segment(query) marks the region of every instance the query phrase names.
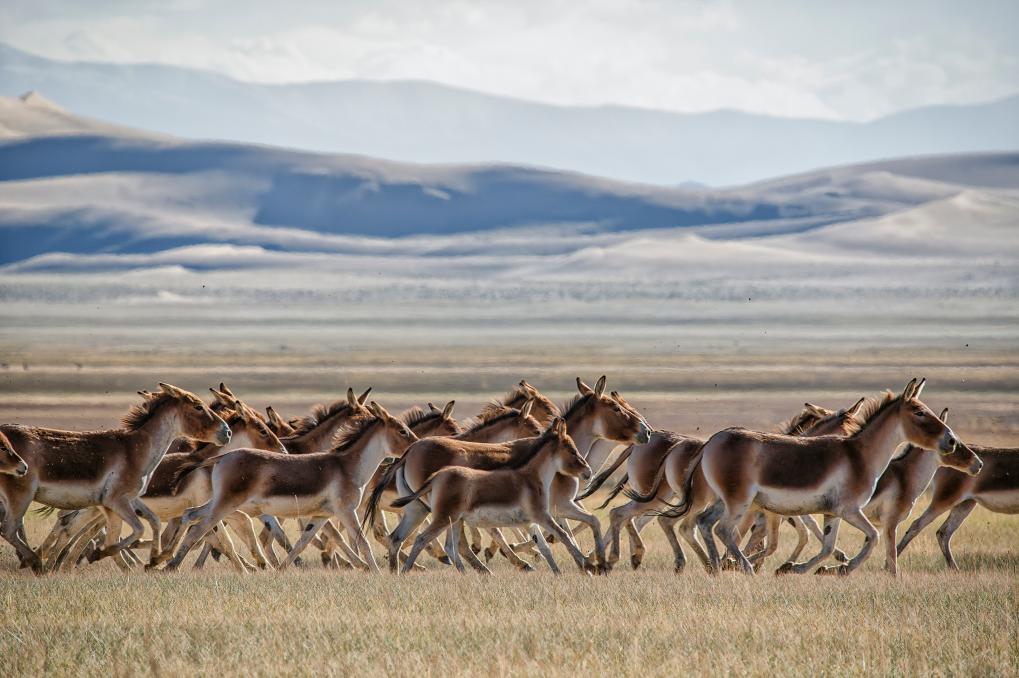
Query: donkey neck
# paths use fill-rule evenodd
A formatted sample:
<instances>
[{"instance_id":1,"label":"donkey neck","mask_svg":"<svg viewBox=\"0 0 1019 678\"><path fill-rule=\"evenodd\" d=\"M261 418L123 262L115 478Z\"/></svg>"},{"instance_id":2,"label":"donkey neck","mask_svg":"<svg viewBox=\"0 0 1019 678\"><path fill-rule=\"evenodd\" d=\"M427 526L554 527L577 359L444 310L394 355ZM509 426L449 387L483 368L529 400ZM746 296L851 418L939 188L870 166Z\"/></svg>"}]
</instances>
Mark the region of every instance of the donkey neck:
<instances>
[{"instance_id":1,"label":"donkey neck","mask_svg":"<svg viewBox=\"0 0 1019 678\"><path fill-rule=\"evenodd\" d=\"M558 472L558 468L551 444L545 444L543 448L536 453L533 458L524 465L521 470L538 478L544 489L547 496L552 484Z\"/></svg>"},{"instance_id":2,"label":"donkey neck","mask_svg":"<svg viewBox=\"0 0 1019 678\"><path fill-rule=\"evenodd\" d=\"M874 475L875 479L883 473L891 461L896 451L905 439L905 435L901 424L900 411L903 403L899 401L889 405L864 427L854 438L860 445L861 455L869 472Z\"/></svg>"},{"instance_id":3,"label":"donkey neck","mask_svg":"<svg viewBox=\"0 0 1019 678\"><path fill-rule=\"evenodd\" d=\"M588 458L595 442L600 439L596 432L596 426L598 420L591 408L585 407L569 417L566 421L568 432L583 457ZM604 452L606 457L608 452Z\"/></svg>"},{"instance_id":4,"label":"donkey neck","mask_svg":"<svg viewBox=\"0 0 1019 678\"><path fill-rule=\"evenodd\" d=\"M173 442L179 438L184 437L179 415L176 407L169 407L164 403L142 426L127 435L137 444L136 449L142 462L142 474L148 476L155 468L166 453Z\"/></svg>"},{"instance_id":5,"label":"donkey neck","mask_svg":"<svg viewBox=\"0 0 1019 678\"><path fill-rule=\"evenodd\" d=\"M388 435L385 426L376 424L371 431L366 433L350 447L337 454L342 462L345 471L353 484L359 487L364 487L369 481L388 454L390 450L387 439Z\"/></svg>"},{"instance_id":6,"label":"donkey neck","mask_svg":"<svg viewBox=\"0 0 1019 678\"><path fill-rule=\"evenodd\" d=\"M591 468L596 471L600 470L607 460L615 448L622 444L613 440L599 438L594 440L586 456L586 460ZM578 444L578 449L581 449Z\"/></svg>"}]
</instances>

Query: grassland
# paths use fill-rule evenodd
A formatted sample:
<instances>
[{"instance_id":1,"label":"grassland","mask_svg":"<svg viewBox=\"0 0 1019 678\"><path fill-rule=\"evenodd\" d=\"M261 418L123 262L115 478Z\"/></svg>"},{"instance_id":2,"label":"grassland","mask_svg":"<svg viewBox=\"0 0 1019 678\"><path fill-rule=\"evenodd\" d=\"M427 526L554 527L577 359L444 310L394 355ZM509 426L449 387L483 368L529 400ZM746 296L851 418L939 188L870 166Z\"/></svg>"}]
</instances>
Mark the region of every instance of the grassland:
<instances>
[{"instance_id":1,"label":"grassland","mask_svg":"<svg viewBox=\"0 0 1019 678\"><path fill-rule=\"evenodd\" d=\"M916 540L900 561L900 578L884 575L882 548L851 578L706 576L694 561L682 575L672 573L670 550L654 525L645 532L649 555L638 573L621 568L607 577L587 578L572 570L556 579L543 569L525 576L498 561L493 577L459 576L429 560L429 571L405 577L326 571L313 562L306 570L238 576L224 563L171 575L123 574L106 561L74 573L37 578L17 570L12 550L0 544L0 675L202 674L449 675L521 673L531 675L823 675L862 674L1015 675L1019 664L1019 521L977 509L954 539L961 573L946 572L932 529ZM1014 325L995 323L993 331L913 327L908 338L889 331L869 343L842 326L801 324L782 334L778 325L720 324L702 328L650 323L605 336L589 328L572 335L525 332L467 340L448 328L432 335L411 325L395 326L374 338L341 324L291 334L288 327L252 328L250 322L207 333L200 326L172 323L141 329L126 321L19 320L11 315L0 331L0 420L80 429L113 426L138 388L151 388L159 378L199 392L223 379L254 405L273 404L287 415L302 413L312 402L338 397L347 385L375 387L375 396L394 412L411 404L457 398L456 414L464 418L524 376L557 399L570 395L576 374L592 380L603 373L658 427L707 435L729 424L771 429L808 400L836 408L922 373L931 381L924 398L933 407L951 406L953 427L968 441L1014 446L1019 438L1019 366ZM41 540L49 523L33 516L28 528L33 544ZM860 543L852 528L844 528L839 543L849 550Z\"/></svg>"}]
</instances>

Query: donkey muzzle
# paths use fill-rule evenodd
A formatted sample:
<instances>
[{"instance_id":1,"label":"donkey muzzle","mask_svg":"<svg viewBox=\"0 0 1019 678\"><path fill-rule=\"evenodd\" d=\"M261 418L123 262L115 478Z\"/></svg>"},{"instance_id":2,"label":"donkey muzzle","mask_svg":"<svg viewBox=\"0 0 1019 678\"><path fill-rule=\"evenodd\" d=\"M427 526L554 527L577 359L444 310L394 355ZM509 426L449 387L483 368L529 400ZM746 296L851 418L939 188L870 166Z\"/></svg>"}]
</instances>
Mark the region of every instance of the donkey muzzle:
<instances>
[{"instance_id":1,"label":"donkey muzzle","mask_svg":"<svg viewBox=\"0 0 1019 678\"><path fill-rule=\"evenodd\" d=\"M636 438L636 442L640 444L645 444L650 441L651 430L644 421L641 421L639 430Z\"/></svg>"},{"instance_id":2,"label":"donkey muzzle","mask_svg":"<svg viewBox=\"0 0 1019 678\"><path fill-rule=\"evenodd\" d=\"M220 429L218 435L218 443L221 445L226 445L231 440L232 434L230 429L228 425L223 424Z\"/></svg>"}]
</instances>

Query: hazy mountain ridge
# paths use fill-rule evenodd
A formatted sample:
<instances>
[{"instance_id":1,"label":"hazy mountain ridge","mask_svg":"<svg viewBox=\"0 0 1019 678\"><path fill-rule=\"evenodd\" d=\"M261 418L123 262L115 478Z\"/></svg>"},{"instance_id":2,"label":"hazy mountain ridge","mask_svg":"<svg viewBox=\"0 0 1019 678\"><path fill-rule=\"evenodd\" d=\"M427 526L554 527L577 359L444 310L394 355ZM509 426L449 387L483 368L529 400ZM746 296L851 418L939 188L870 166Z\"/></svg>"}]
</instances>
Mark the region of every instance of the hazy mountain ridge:
<instances>
[{"instance_id":1,"label":"hazy mountain ridge","mask_svg":"<svg viewBox=\"0 0 1019 678\"><path fill-rule=\"evenodd\" d=\"M673 184L693 180L723 186L830 166L907 155L1019 148L1019 96L975 106L941 106L904 112L865 124L779 118L728 111L685 114L620 107L563 107L506 98L424 82L380 82L348 81L286 85L259 85L240 82L218 74L169 66L55 62L0 45L0 94L15 95L35 88L72 111L112 122L197 139L224 139L430 163L500 162L551 167L656 184Z\"/></svg>"}]
</instances>

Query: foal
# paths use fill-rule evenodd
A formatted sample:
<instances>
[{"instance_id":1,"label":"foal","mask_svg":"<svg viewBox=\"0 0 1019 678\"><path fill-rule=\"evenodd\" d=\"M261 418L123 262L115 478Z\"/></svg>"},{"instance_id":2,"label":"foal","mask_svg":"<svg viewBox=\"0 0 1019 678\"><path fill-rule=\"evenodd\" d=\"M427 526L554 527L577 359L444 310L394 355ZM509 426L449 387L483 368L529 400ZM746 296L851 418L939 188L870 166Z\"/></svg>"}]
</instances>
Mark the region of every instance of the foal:
<instances>
[{"instance_id":1,"label":"foal","mask_svg":"<svg viewBox=\"0 0 1019 678\"><path fill-rule=\"evenodd\" d=\"M1019 449L972 446L973 450L985 464L976 475L963 473L948 467L938 468L933 477L930 503L921 515L910 525L898 546L896 551L899 555L919 533L945 511L950 511L948 517L937 531L937 538L948 567L952 569L959 569L950 547L952 536L978 504L993 512L1007 514L1019 514Z\"/></svg>"},{"instance_id":2,"label":"foal","mask_svg":"<svg viewBox=\"0 0 1019 678\"><path fill-rule=\"evenodd\" d=\"M525 439L495 445L468 442L452 439L435 438L422 441L411 447L393 466L390 472L395 475L401 495L406 496L421 486L433 473L446 466L461 466L486 469L496 468L510 461L526 451L533 440ZM579 394L564 409L563 419L578 449L588 450L594 441L604 438L622 443L647 441L650 431L643 418L611 396L604 394L606 380L603 376L592 390L578 379ZM598 519L574 501L579 485L577 479L571 475L555 478L551 489L554 513L561 519L566 518L585 523L591 527L594 534L596 555L600 565L604 560L604 548ZM422 502L412 502L405 505L403 517L389 537L390 568L395 571L397 564L396 558L404 541L425 519L427 511Z\"/></svg>"},{"instance_id":3,"label":"foal","mask_svg":"<svg viewBox=\"0 0 1019 678\"><path fill-rule=\"evenodd\" d=\"M418 500L428 500L433 520L417 537L403 568L404 573L410 571L420 551L443 531L447 530L446 553L460 572L464 570L458 547L461 522L487 528L512 527L531 527L533 539L553 572L559 574L559 569L541 532L541 527L556 535L566 545L581 571L587 573L587 560L551 514L551 486L557 476L590 478L591 470L568 434L565 421L558 417L542 435L528 442L528 448L515 463L493 470L484 470L455 466L445 468L431 475L417 491L396 501L396 506L407 505ZM490 572L468 548L464 553L475 568Z\"/></svg>"},{"instance_id":4,"label":"foal","mask_svg":"<svg viewBox=\"0 0 1019 678\"><path fill-rule=\"evenodd\" d=\"M357 417L336 441L332 451L317 454L285 455L247 449L238 450L211 459L202 465L212 468L212 497L205 505L188 510L181 519L186 523L193 523L175 556L167 565L168 570L176 569L194 544L222 519L235 511L308 519L301 537L290 552L284 566L291 564L329 518L335 515L354 540L354 548L359 550L372 571L378 571L378 566L359 526L356 511L362 497L363 489L385 456L394 452L400 453L417 438L404 423L373 402L370 415Z\"/></svg>"},{"instance_id":5,"label":"foal","mask_svg":"<svg viewBox=\"0 0 1019 678\"><path fill-rule=\"evenodd\" d=\"M139 498L144 492L152 474L172 442L183 437L225 445L231 436L228 425L195 395L171 385L160 383L160 392L134 408L124 419L122 429L82 433L6 424L0 428L19 452L28 467L28 472L22 476L0 475L0 497L4 505L2 534L17 550L20 557L38 572L42 566L41 560L18 535L23 531L23 517L32 500L60 509L77 509L100 506L108 517L116 515L130 526L132 533L117 542L115 533L108 532L105 546L99 554L100 558L117 554L141 538L144 529L138 515L144 516L155 534L159 534L159 519Z\"/></svg>"},{"instance_id":6,"label":"foal","mask_svg":"<svg viewBox=\"0 0 1019 678\"><path fill-rule=\"evenodd\" d=\"M820 554L804 563L788 564L779 570L804 573L830 556L833 551L840 521L844 520L864 533L865 541L859 553L846 564L835 568L822 568L817 572L847 574L860 566L868 557L880 535L861 510L872 498L876 483L888 465L897 447L904 441L941 452L940 462L976 474L982 465L974 453L959 442L952 430L918 399L924 384L913 379L898 398L889 395L860 431L849 437L827 436L808 438L759 433L742 429L727 429L712 436L702 449L700 463L707 483L723 502L724 512L717 529L719 536L744 572L753 574L753 568L736 541L736 528L748 510L756 508L783 515L825 514L824 543Z\"/></svg>"}]
</instances>

